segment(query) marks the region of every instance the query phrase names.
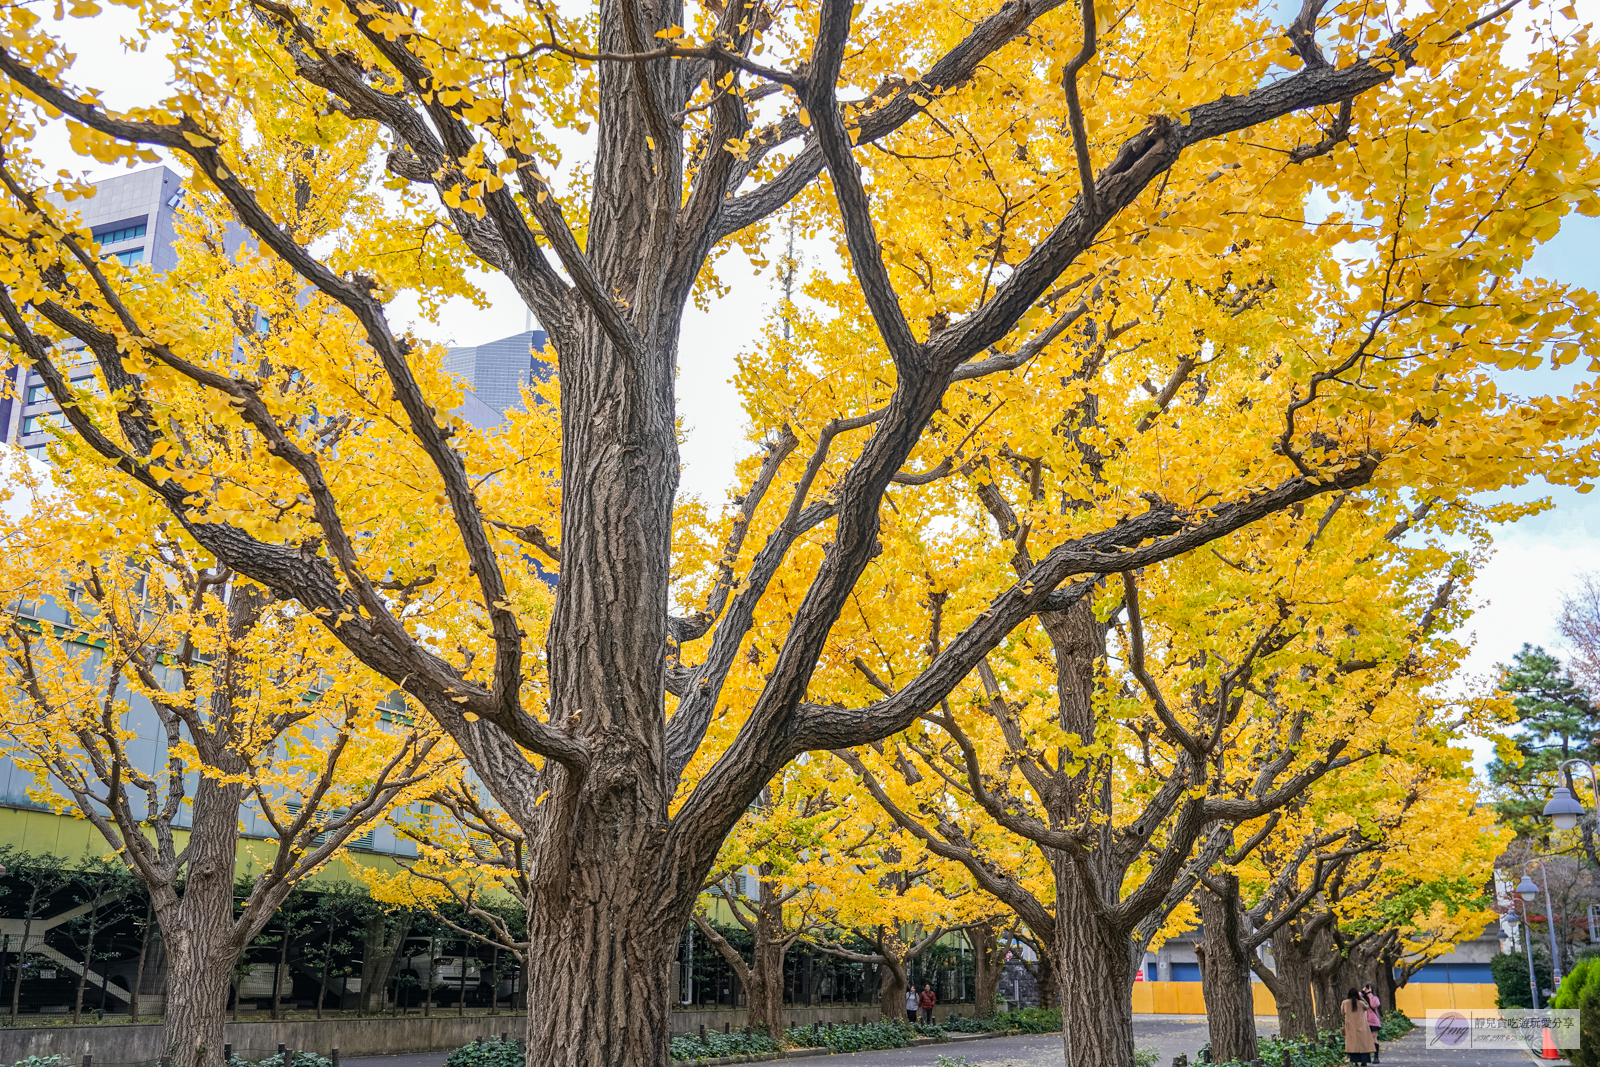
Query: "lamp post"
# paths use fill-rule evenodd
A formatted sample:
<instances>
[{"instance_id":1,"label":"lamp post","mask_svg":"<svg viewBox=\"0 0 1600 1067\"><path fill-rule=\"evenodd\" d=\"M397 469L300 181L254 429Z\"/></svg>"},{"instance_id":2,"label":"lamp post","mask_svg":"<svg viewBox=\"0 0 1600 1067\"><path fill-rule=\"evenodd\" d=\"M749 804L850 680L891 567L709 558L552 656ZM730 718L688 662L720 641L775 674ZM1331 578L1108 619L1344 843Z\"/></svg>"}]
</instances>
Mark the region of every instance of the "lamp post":
<instances>
[{"instance_id":1,"label":"lamp post","mask_svg":"<svg viewBox=\"0 0 1600 1067\"><path fill-rule=\"evenodd\" d=\"M1526 907L1527 899L1531 899L1531 892L1523 902L1522 936L1528 959L1530 991L1532 999L1531 1007L1535 1010L1539 1008L1538 986L1531 947L1531 928L1526 919ZM1523 896L1518 891L1517 896Z\"/></svg>"},{"instance_id":2,"label":"lamp post","mask_svg":"<svg viewBox=\"0 0 1600 1067\"><path fill-rule=\"evenodd\" d=\"M1517 887L1517 893L1526 902L1531 902L1540 887L1529 878L1526 871L1528 865L1537 864L1541 871L1544 883L1543 890L1546 902L1546 914L1552 953L1552 990L1559 987L1562 975L1557 939L1554 927L1554 914L1549 891L1549 881L1548 870L1542 859L1536 858L1524 865L1524 875Z\"/></svg>"},{"instance_id":3,"label":"lamp post","mask_svg":"<svg viewBox=\"0 0 1600 1067\"><path fill-rule=\"evenodd\" d=\"M1574 796L1572 788L1565 784L1558 784L1543 810L1543 815L1551 818L1554 828L1561 831L1567 831L1576 828L1585 811L1583 804ZM1558 768L1558 783L1564 779L1568 784L1572 782L1571 768L1582 765L1589 773L1596 812L1600 812L1600 775L1589 761L1579 758L1571 758L1561 762ZM1551 920L1552 947L1555 943L1553 920L1553 912L1549 912L1548 893L1548 873L1541 861L1541 868L1545 873L1545 889L1547 900L1547 911ZM1553 954L1553 979L1558 982L1559 965Z\"/></svg>"}]
</instances>

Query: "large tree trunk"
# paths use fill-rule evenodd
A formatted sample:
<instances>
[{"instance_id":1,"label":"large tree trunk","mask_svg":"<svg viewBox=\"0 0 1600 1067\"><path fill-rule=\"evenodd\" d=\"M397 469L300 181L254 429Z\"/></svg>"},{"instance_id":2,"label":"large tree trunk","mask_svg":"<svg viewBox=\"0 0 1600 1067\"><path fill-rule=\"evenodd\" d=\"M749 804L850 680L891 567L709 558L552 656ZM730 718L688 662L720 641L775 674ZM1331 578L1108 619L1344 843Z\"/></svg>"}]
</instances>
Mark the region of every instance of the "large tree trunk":
<instances>
[{"instance_id":1,"label":"large tree trunk","mask_svg":"<svg viewBox=\"0 0 1600 1067\"><path fill-rule=\"evenodd\" d=\"M782 931L768 931L766 923L758 924L758 935L753 950L753 965L746 981L747 1015L751 1026L764 1026L768 1034L776 1040L783 1040L784 1031L783 998L783 968L787 942L776 939Z\"/></svg>"},{"instance_id":2,"label":"large tree trunk","mask_svg":"<svg viewBox=\"0 0 1600 1067\"><path fill-rule=\"evenodd\" d=\"M1400 986L1395 977L1397 958L1391 955L1387 955L1379 960L1375 988L1379 996L1381 1006L1380 1013L1394 1009L1397 991Z\"/></svg>"},{"instance_id":3,"label":"large tree trunk","mask_svg":"<svg viewBox=\"0 0 1600 1067\"><path fill-rule=\"evenodd\" d=\"M385 1008L386 992L395 961L410 925L409 917L403 912L393 918L378 910L369 920L364 937L361 986L358 1003L361 1012L380 1012Z\"/></svg>"},{"instance_id":4,"label":"large tree trunk","mask_svg":"<svg viewBox=\"0 0 1600 1067\"><path fill-rule=\"evenodd\" d=\"M1312 985L1315 996L1317 1029L1322 1030L1342 1029L1343 1021L1340 1005L1345 998L1344 969L1342 960L1336 957L1328 958L1327 952L1332 939L1319 936L1317 942L1318 952L1313 956Z\"/></svg>"},{"instance_id":5,"label":"large tree trunk","mask_svg":"<svg viewBox=\"0 0 1600 1067\"><path fill-rule=\"evenodd\" d=\"M907 989L907 973L904 959L896 959L885 954L885 961L880 966L880 987L879 994L881 1015L887 1019L902 1020L906 1019L905 1010L905 1000Z\"/></svg>"},{"instance_id":6,"label":"large tree trunk","mask_svg":"<svg viewBox=\"0 0 1600 1067\"><path fill-rule=\"evenodd\" d=\"M1249 954L1242 943L1237 876L1222 873L1209 880L1222 890L1220 895L1203 886L1195 894L1204 933L1204 951L1202 955L1202 982L1213 1062L1252 1062L1259 1055L1251 985Z\"/></svg>"},{"instance_id":7,"label":"large tree trunk","mask_svg":"<svg viewBox=\"0 0 1600 1067\"><path fill-rule=\"evenodd\" d=\"M1041 959L1041 964L1053 964L1058 980L1066 1067L1129 1067L1134 1047L1131 995L1134 967L1128 934L1108 926L1083 905L1074 873L1065 860L1057 862L1058 875L1056 960Z\"/></svg>"},{"instance_id":8,"label":"large tree trunk","mask_svg":"<svg viewBox=\"0 0 1600 1067\"><path fill-rule=\"evenodd\" d=\"M155 911L167 954L168 982L162 1041L175 1067L214 1067L221 1058L223 1031L233 970L240 950L238 929L234 925L233 877L239 808L243 798L242 784L221 784L202 775L196 785L186 878L181 897L172 892L158 893Z\"/></svg>"},{"instance_id":9,"label":"large tree trunk","mask_svg":"<svg viewBox=\"0 0 1600 1067\"><path fill-rule=\"evenodd\" d=\"M539 892L531 895L528 907L528 1013L526 1031L531 1063L577 1067L659 1067L669 1062L669 969L673 964L682 922L665 932L652 919L653 908L659 903L651 883L631 887L605 865L615 857L594 861L585 879L593 885L563 903ZM610 850L583 834L575 839L574 851L581 856Z\"/></svg>"},{"instance_id":10,"label":"large tree trunk","mask_svg":"<svg viewBox=\"0 0 1600 1067\"><path fill-rule=\"evenodd\" d=\"M992 1017L995 1013L997 987L1003 972L1004 957L994 924L987 922L969 927L967 933L973 952L975 968L974 985L974 1002L976 1015L980 1018Z\"/></svg>"},{"instance_id":11,"label":"large tree trunk","mask_svg":"<svg viewBox=\"0 0 1600 1067\"><path fill-rule=\"evenodd\" d=\"M164 1045L170 1052L174 1067L214 1067L221 1059L227 1005L230 991L234 953L225 931L217 931L221 936L210 938L196 936L185 938L185 944L168 946L168 991L162 1020Z\"/></svg>"},{"instance_id":12,"label":"large tree trunk","mask_svg":"<svg viewBox=\"0 0 1600 1067\"><path fill-rule=\"evenodd\" d=\"M1280 1035L1285 1038L1316 1038L1317 1023L1312 991L1312 967L1304 947L1286 925L1271 942L1272 970L1262 966L1255 968L1274 997L1277 1007Z\"/></svg>"}]
</instances>

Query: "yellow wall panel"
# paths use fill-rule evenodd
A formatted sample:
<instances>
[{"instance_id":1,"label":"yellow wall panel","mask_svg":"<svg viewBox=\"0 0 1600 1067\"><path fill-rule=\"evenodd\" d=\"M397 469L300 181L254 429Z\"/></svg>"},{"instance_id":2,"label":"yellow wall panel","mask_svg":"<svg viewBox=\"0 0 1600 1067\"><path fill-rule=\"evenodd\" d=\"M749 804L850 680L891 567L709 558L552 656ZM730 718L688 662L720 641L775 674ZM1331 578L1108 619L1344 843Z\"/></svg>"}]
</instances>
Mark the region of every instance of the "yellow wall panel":
<instances>
[{"instance_id":1,"label":"yellow wall panel","mask_svg":"<svg viewBox=\"0 0 1600 1067\"><path fill-rule=\"evenodd\" d=\"M1274 997L1264 983L1258 982L1252 982L1253 1012L1257 1015L1277 1015L1277 1009Z\"/></svg>"},{"instance_id":2,"label":"yellow wall panel","mask_svg":"<svg viewBox=\"0 0 1600 1067\"><path fill-rule=\"evenodd\" d=\"M1149 1014L1155 1011L1154 983L1146 982L1135 982L1132 988L1132 1011L1136 1014Z\"/></svg>"},{"instance_id":3,"label":"yellow wall panel","mask_svg":"<svg viewBox=\"0 0 1600 1067\"><path fill-rule=\"evenodd\" d=\"M1172 984L1178 987L1179 1014L1205 1014L1205 1008L1202 991L1202 982L1176 982Z\"/></svg>"},{"instance_id":4,"label":"yellow wall panel","mask_svg":"<svg viewBox=\"0 0 1600 1067\"><path fill-rule=\"evenodd\" d=\"M1420 983L1409 985L1396 991L1397 1008L1420 1022L1428 1010L1476 1008L1494 1008L1497 994L1494 984L1460 983ZM1141 982L1134 984L1132 992L1133 1011L1137 1014L1177 1014L1202 1015L1205 1011L1201 982ZM1277 1010L1274 998L1263 983L1252 983L1253 1009L1256 1015L1275 1015Z\"/></svg>"}]
</instances>

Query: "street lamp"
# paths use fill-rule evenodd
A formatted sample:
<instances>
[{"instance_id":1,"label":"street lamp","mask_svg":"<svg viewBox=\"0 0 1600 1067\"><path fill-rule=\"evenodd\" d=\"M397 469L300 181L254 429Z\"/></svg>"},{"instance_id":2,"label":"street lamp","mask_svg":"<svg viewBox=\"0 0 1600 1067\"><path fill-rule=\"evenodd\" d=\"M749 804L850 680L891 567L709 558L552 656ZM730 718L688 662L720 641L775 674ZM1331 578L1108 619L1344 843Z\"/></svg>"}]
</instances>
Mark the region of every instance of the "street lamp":
<instances>
[{"instance_id":1,"label":"street lamp","mask_svg":"<svg viewBox=\"0 0 1600 1067\"><path fill-rule=\"evenodd\" d=\"M1566 831L1576 827L1580 817L1586 812L1582 804L1576 797L1568 785L1558 784L1543 810L1544 815L1551 818L1556 829ZM1558 782L1564 780L1569 783L1573 780L1569 768L1580 765L1588 770L1593 788L1596 810L1600 810L1600 778L1593 765L1584 759L1573 758L1563 761L1558 768Z\"/></svg>"},{"instance_id":2,"label":"street lamp","mask_svg":"<svg viewBox=\"0 0 1600 1067\"><path fill-rule=\"evenodd\" d=\"M1541 888L1526 874L1527 866L1537 864L1541 871L1544 882L1543 890L1546 902L1546 915L1550 938L1552 955L1552 990L1559 987L1562 976L1554 924L1554 914L1549 891L1549 879L1548 870L1541 858L1528 861L1524 868L1524 873L1514 892L1524 901L1524 922L1527 922L1527 904L1535 900ZM1528 934L1531 939L1531 926Z\"/></svg>"},{"instance_id":3,"label":"street lamp","mask_svg":"<svg viewBox=\"0 0 1600 1067\"><path fill-rule=\"evenodd\" d=\"M1551 798L1544 807L1543 814L1551 818L1555 828L1562 831L1574 829L1584 813L1583 805L1573 795L1571 790L1564 786L1557 786Z\"/></svg>"},{"instance_id":4,"label":"street lamp","mask_svg":"<svg viewBox=\"0 0 1600 1067\"><path fill-rule=\"evenodd\" d=\"M1529 893L1523 900L1522 936L1528 959L1530 991L1532 1000L1531 1006L1534 1010L1538 1010L1539 1004L1538 986L1531 947L1531 927L1526 918L1526 904L1533 894ZM1520 884L1518 890L1518 897L1523 896ZM1524 876L1523 882L1530 881Z\"/></svg>"}]
</instances>

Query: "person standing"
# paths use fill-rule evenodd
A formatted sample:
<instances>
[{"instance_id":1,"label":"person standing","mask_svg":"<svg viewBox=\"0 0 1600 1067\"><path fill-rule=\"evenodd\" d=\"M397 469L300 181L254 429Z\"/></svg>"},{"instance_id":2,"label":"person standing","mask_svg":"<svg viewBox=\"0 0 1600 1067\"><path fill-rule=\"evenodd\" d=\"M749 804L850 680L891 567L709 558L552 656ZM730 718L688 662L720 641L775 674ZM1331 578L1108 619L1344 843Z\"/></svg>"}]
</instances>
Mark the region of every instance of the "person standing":
<instances>
[{"instance_id":1,"label":"person standing","mask_svg":"<svg viewBox=\"0 0 1600 1067\"><path fill-rule=\"evenodd\" d=\"M1356 1064L1367 1064L1372 1062L1372 1056L1376 1048L1373 1033L1367 1021L1367 1013L1371 1006L1357 989L1349 988L1346 1000L1341 1003L1345 1049L1350 1062Z\"/></svg>"},{"instance_id":2,"label":"person standing","mask_svg":"<svg viewBox=\"0 0 1600 1067\"><path fill-rule=\"evenodd\" d=\"M1372 1059L1373 1064L1381 1062L1381 1047L1378 1043L1377 1036L1382 1024L1380 1007L1381 1003L1373 987L1369 984L1362 987L1361 995L1366 1004L1366 1016L1368 1024L1373 1036L1374 1047Z\"/></svg>"},{"instance_id":3,"label":"person standing","mask_svg":"<svg viewBox=\"0 0 1600 1067\"><path fill-rule=\"evenodd\" d=\"M917 1022L920 999L914 985L908 985L904 1005L908 1024Z\"/></svg>"},{"instance_id":4,"label":"person standing","mask_svg":"<svg viewBox=\"0 0 1600 1067\"><path fill-rule=\"evenodd\" d=\"M919 1002L922 1013L922 1021L926 1023L932 1023L934 1016L934 1008L936 1001L935 994L930 984L926 983L920 995Z\"/></svg>"}]
</instances>

